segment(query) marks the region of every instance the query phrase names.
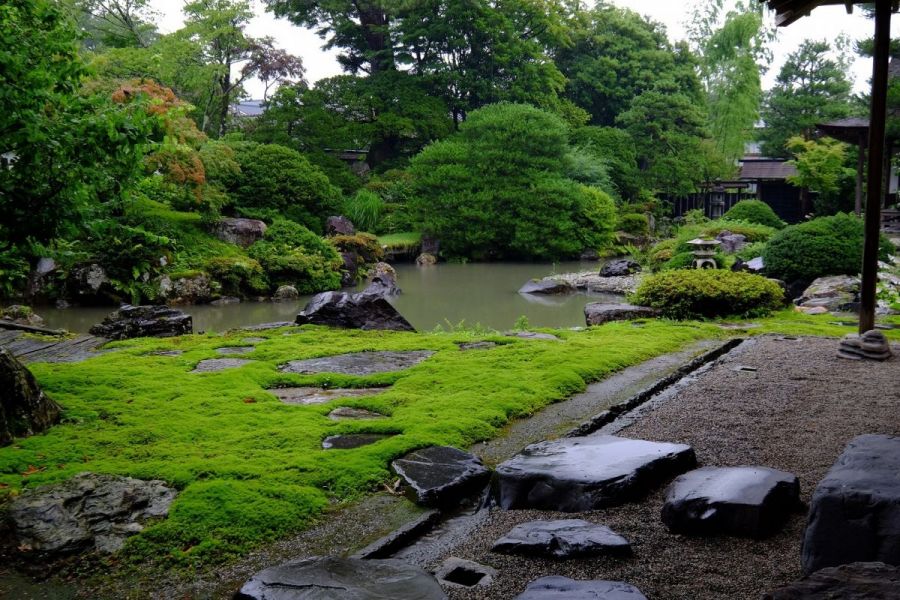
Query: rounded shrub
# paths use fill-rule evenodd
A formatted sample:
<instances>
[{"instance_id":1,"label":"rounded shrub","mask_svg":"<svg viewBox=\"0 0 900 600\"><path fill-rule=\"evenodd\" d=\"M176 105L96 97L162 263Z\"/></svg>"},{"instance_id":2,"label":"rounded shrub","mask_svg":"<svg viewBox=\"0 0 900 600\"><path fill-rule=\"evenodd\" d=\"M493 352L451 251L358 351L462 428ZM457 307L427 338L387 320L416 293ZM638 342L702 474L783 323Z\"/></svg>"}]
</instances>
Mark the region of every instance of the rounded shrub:
<instances>
[{"instance_id":1,"label":"rounded shrub","mask_svg":"<svg viewBox=\"0 0 900 600\"><path fill-rule=\"evenodd\" d=\"M302 295L340 288L341 279L340 270L342 260L333 246L303 226L288 220L276 220L266 231L263 238L252 245L247 253L262 265L273 287L284 285L293 285Z\"/></svg>"},{"instance_id":2,"label":"rounded shrub","mask_svg":"<svg viewBox=\"0 0 900 600\"><path fill-rule=\"evenodd\" d=\"M741 200L734 205L730 210L725 213L724 218L730 220L743 221L772 227L777 229L781 229L785 227L785 223L780 219L769 205L759 200Z\"/></svg>"},{"instance_id":3,"label":"rounded shrub","mask_svg":"<svg viewBox=\"0 0 900 600\"><path fill-rule=\"evenodd\" d=\"M618 230L632 235L643 236L649 234L649 224L646 215L638 213L627 213L619 216L617 226Z\"/></svg>"},{"instance_id":4,"label":"rounded shrub","mask_svg":"<svg viewBox=\"0 0 900 600\"><path fill-rule=\"evenodd\" d=\"M820 218L787 227L776 234L766 246L763 257L767 273L788 282L801 281L809 282L819 277L830 275L854 275L860 273L862 261L864 232L863 221L855 216L841 213L833 216ZM885 261L892 246L882 235L880 257Z\"/></svg>"},{"instance_id":5,"label":"rounded shrub","mask_svg":"<svg viewBox=\"0 0 900 600\"><path fill-rule=\"evenodd\" d=\"M631 298L634 303L659 309L665 317L676 319L707 318L731 316L751 317L762 316L776 310L783 304L784 296L781 287L775 282L759 275L723 270L706 270L684 269L665 271L645 278Z\"/></svg>"}]
</instances>

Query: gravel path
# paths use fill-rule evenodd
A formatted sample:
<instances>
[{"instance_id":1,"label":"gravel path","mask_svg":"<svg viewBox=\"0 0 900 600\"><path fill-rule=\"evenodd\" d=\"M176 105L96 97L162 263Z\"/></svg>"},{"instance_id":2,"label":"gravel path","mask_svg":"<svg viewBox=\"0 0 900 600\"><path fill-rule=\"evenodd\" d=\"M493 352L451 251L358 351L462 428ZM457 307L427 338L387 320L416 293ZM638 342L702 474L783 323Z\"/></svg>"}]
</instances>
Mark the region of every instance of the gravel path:
<instances>
[{"instance_id":1,"label":"gravel path","mask_svg":"<svg viewBox=\"0 0 900 600\"><path fill-rule=\"evenodd\" d=\"M836 358L837 340L812 338L795 340L765 336L742 345L676 395L622 431L619 435L650 440L682 442L693 445L701 465L764 465L792 472L800 476L802 500L808 502L813 490L848 441L861 433L900 434L900 359L896 357L883 363L849 361ZM639 503L576 515L580 518L609 526L631 540L635 554L631 559L597 558L559 562L491 554L490 544L517 524L534 519L570 518L574 515L533 511L493 511L486 523L449 554L496 567L501 572L490 589L451 591L451 599L513 599L532 579L547 575L562 575L580 579L619 579L636 585L652 600L750 599L800 576L800 542L806 519L805 512L796 514L780 534L763 541L730 538L698 539L669 534L659 519L663 493L662 488ZM756 367L756 371L738 370L740 366Z\"/></svg>"}]
</instances>

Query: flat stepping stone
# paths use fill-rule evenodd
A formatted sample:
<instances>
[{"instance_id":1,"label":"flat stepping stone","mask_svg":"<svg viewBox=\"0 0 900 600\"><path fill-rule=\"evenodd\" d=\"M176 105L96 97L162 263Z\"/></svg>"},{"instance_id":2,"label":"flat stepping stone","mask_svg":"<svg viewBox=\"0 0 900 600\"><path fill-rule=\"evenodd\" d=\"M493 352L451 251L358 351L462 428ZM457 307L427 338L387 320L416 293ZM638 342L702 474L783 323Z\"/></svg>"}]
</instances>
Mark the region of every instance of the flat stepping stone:
<instances>
[{"instance_id":1,"label":"flat stepping stone","mask_svg":"<svg viewBox=\"0 0 900 600\"><path fill-rule=\"evenodd\" d=\"M192 372L200 373L217 372L229 369L238 368L252 362L251 360L234 358L220 358L216 359L208 359L200 361L196 366Z\"/></svg>"},{"instance_id":2,"label":"flat stepping stone","mask_svg":"<svg viewBox=\"0 0 900 600\"><path fill-rule=\"evenodd\" d=\"M364 409L352 407L340 407L331 411L328 416L331 419L336 421L345 420L368 420L386 418L386 416L382 414Z\"/></svg>"},{"instance_id":3,"label":"flat stepping stone","mask_svg":"<svg viewBox=\"0 0 900 600\"><path fill-rule=\"evenodd\" d=\"M470 495L479 492L488 484L491 474L478 457L456 448L447 446L433 446L412 452L392 462L392 466L411 491L411 494L417 503L428 506L456 504Z\"/></svg>"},{"instance_id":4,"label":"flat stepping stone","mask_svg":"<svg viewBox=\"0 0 900 600\"><path fill-rule=\"evenodd\" d=\"M801 555L801 563L805 573L852 562L877 561L900 566L900 455L900 436L872 435L857 436L847 446L813 493Z\"/></svg>"},{"instance_id":5,"label":"flat stepping stone","mask_svg":"<svg viewBox=\"0 0 900 600\"><path fill-rule=\"evenodd\" d=\"M852 600L896 600L900 595L900 567L877 562L859 562L840 566L822 569L797 582L782 587L763 596L763 600L820 600L829 599Z\"/></svg>"},{"instance_id":6,"label":"flat stepping stone","mask_svg":"<svg viewBox=\"0 0 900 600\"><path fill-rule=\"evenodd\" d=\"M295 322L289 321L282 321L278 322L272 322L242 327L240 329L244 331L263 331L285 327L296 326Z\"/></svg>"},{"instance_id":7,"label":"flat stepping stone","mask_svg":"<svg viewBox=\"0 0 900 600\"><path fill-rule=\"evenodd\" d=\"M254 346L234 346L230 347L226 347L216 348L216 353L223 355L237 355L246 354L251 352L255 349Z\"/></svg>"},{"instance_id":8,"label":"flat stepping stone","mask_svg":"<svg viewBox=\"0 0 900 600\"><path fill-rule=\"evenodd\" d=\"M181 356L184 352L180 350L169 350L167 351L157 351L149 353L149 355L154 356L174 357Z\"/></svg>"},{"instance_id":9,"label":"flat stepping stone","mask_svg":"<svg viewBox=\"0 0 900 600\"><path fill-rule=\"evenodd\" d=\"M407 369L425 360L435 353L432 351L375 351L352 353L306 360L291 361L280 369L285 372L302 374L335 373L351 375L368 375L378 373L399 371Z\"/></svg>"},{"instance_id":10,"label":"flat stepping stone","mask_svg":"<svg viewBox=\"0 0 900 600\"><path fill-rule=\"evenodd\" d=\"M497 575L497 571L491 567L472 561L450 556L436 570L434 574L441 585L448 588L465 589L489 587Z\"/></svg>"},{"instance_id":11,"label":"flat stepping stone","mask_svg":"<svg viewBox=\"0 0 900 600\"><path fill-rule=\"evenodd\" d=\"M765 467L743 466L739 467L704 467L679 476L667 490L661 518L671 532L690 535L730 535L760 538L776 533L800 504L798 478L793 474Z\"/></svg>"},{"instance_id":12,"label":"flat stepping stone","mask_svg":"<svg viewBox=\"0 0 900 600\"><path fill-rule=\"evenodd\" d=\"M495 542L491 550L499 553L562 559L610 554L610 555L626 556L631 554L631 546L628 540L605 526L597 525L581 519L552 520L541 520L528 522L517 526L504 536Z\"/></svg>"},{"instance_id":13,"label":"flat stepping stone","mask_svg":"<svg viewBox=\"0 0 900 600\"><path fill-rule=\"evenodd\" d=\"M384 392L384 388L340 388L326 389L315 387L289 387L287 388L273 388L266 390L278 398L282 403L293 405L306 405L319 404L338 399L371 396Z\"/></svg>"},{"instance_id":14,"label":"flat stepping stone","mask_svg":"<svg viewBox=\"0 0 900 600\"><path fill-rule=\"evenodd\" d=\"M559 337L551 334L536 332L523 331L519 332L508 332L504 333L504 336L532 340L550 340L561 341Z\"/></svg>"},{"instance_id":15,"label":"flat stepping stone","mask_svg":"<svg viewBox=\"0 0 900 600\"><path fill-rule=\"evenodd\" d=\"M518 596L513 600L648 600L637 588L629 584L622 582L598 580L576 580L559 576L550 576L541 578L531 582L523 593Z\"/></svg>"},{"instance_id":16,"label":"flat stepping stone","mask_svg":"<svg viewBox=\"0 0 900 600\"><path fill-rule=\"evenodd\" d=\"M694 450L689 445L645 441L605 435L562 439L537 443L527 447L519 454L498 466L497 471L499 482L499 505L505 509L535 509L568 512L578 512L619 504L639 498L647 492L673 476L684 473L697 465Z\"/></svg>"},{"instance_id":17,"label":"flat stepping stone","mask_svg":"<svg viewBox=\"0 0 900 600\"><path fill-rule=\"evenodd\" d=\"M322 443L322 448L328 450L341 450L352 449L372 444L384 439L392 437L397 434L379 434L357 433L355 434L341 434L326 437Z\"/></svg>"},{"instance_id":18,"label":"flat stepping stone","mask_svg":"<svg viewBox=\"0 0 900 600\"><path fill-rule=\"evenodd\" d=\"M463 343L459 344L459 348L463 351L480 350L484 350L491 349L497 346L496 342L481 341L479 342L475 342Z\"/></svg>"},{"instance_id":19,"label":"flat stepping stone","mask_svg":"<svg viewBox=\"0 0 900 600\"><path fill-rule=\"evenodd\" d=\"M287 563L258 572L242 586L241 590L234 596L235 600L321 600L328 599L367 600L446 600L447 596L435 578L424 570L397 560L369 560L333 557L313 557Z\"/></svg>"},{"instance_id":20,"label":"flat stepping stone","mask_svg":"<svg viewBox=\"0 0 900 600\"><path fill-rule=\"evenodd\" d=\"M246 337L241 340L242 343L247 344L255 344L265 342L269 338L259 337Z\"/></svg>"}]
</instances>

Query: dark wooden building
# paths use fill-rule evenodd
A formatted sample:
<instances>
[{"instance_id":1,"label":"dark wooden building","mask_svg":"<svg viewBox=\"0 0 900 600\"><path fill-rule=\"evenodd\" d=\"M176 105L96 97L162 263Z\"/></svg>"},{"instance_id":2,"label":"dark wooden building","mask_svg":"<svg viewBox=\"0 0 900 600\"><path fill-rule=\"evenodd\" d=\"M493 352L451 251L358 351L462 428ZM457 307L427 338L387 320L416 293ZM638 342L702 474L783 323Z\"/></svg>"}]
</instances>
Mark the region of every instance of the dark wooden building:
<instances>
[{"instance_id":1,"label":"dark wooden building","mask_svg":"<svg viewBox=\"0 0 900 600\"><path fill-rule=\"evenodd\" d=\"M804 201L801 189L788 182L787 178L797 174L796 167L785 160L768 158L746 158L741 161L741 166L739 180L750 185L750 191L755 192L755 198L764 202L770 206L781 219L789 223L795 223L801 221L810 208L802 206Z\"/></svg>"}]
</instances>

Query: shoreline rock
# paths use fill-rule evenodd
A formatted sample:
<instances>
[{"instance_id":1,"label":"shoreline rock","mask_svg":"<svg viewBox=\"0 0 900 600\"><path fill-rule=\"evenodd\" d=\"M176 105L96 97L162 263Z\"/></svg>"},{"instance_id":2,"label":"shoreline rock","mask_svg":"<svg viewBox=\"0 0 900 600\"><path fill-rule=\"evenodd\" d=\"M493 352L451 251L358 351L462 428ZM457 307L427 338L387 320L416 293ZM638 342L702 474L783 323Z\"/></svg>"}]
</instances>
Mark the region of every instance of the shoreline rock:
<instances>
[{"instance_id":1,"label":"shoreline rock","mask_svg":"<svg viewBox=\"0 0 900 600\"><path fill-rule=\"evenodd\" d=\"M535 281L567 284L579 291L598 293L618 294L623 295L633 293L637 288L643 276L639 273L623 276L602 276L596 271L581 272L567 273L548 276Z\"/></svg>"}]
</instances>

